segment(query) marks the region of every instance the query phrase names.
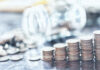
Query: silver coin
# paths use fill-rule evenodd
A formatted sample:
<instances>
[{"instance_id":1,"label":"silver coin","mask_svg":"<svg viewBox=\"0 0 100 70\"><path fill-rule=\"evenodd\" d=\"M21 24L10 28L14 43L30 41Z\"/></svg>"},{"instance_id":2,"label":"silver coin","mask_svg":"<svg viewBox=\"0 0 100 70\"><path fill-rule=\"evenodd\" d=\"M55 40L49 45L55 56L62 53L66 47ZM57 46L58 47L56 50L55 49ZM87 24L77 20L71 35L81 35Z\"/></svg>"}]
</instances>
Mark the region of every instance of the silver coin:
<instances>
[{"instance_id":1,"label":"silver coin","mask_svg":"<svg viewBox=\"0 0 100 70\"><path fill-rule=\"evenodd\" d=\"M13 61L18 61L22 59L23 59L23 55L13 55L8 58Z\"/></svg>"},{"instance_id":2,"label":"silver coin","mask_svg":"<svg viewBox=\"0 0 100 70\"><path fill-rule=\"evenodd\" d=\"M7 54L7 52L5 50L1 49L0 52L0 56L6 56Z\"/></svg>"},{"instance_id":3,"label":"silver coin","mask_svg":"<svg viewBox=\"0 0 100 70\"><path fill-rule=\"evenodd\" d=\"M0 62L8 61L9 60L8 56L4 56L0 57Z\"/></svg>"},{"instance_id":4,"label":"silver coin","mask_svg":"<svg viewBox=\"0 0 100 70\"><path fill-rule=\"evenodd\" d=\"M7 53L13 55L11 54L15 54L19 52L19 49L17 48L11 48L7 50Z\"/></svg>"},{"instance_id":5,"label":"silver coin","mask_svg":"<svg viewBox=\"0 0 100 70\"><path fill-rule=\"evenodd\" d=\"M19 51L20 52L22 53L28 50L28 48L26 47L24 48L20 48Z\"/></svg>"},{"instance_id":6,"label":"silver coin","mask_svg":"<svg viewBox=\"0 0 100 70\"><path fill-rule=\"evenodd\" d=\"M27 59L31 61L36 61L40 60L40 57L38 56L33 56L32 58L32 56Z\"/></svg>"}]
</instances>

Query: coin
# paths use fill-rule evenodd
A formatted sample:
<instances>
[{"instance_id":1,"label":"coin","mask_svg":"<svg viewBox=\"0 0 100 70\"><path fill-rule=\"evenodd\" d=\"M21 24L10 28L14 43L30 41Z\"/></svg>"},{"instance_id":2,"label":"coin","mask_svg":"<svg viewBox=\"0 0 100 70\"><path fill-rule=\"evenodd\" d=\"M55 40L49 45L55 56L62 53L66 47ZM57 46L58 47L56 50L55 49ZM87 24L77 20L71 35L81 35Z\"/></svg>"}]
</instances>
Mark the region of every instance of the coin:
<instances>
[{"instance_id":1,"label":"coin","mask_svg":"<svg viewBox=\"0 0 100 70\"><path fill-rule=\"evenodd\" d=\"M68 51L68 55L79 55L80 53L75 51L71 52L73 51L69 52Z\"/></svg>"},{"instance_id":2,"label":"coin","mask_svg":"<svg viewBox=\"0 0 100 70\"><path fill-rule=\"evenodd\" d=\"M22 59L23 59L23 55L13 55L8 58L13 61L18 61Z\"/></svg>"},{"instance_id":3,"label":"coin","mask_svg":"<svg viewBox=\"0 0 100 70\"><path fill-rule=\"evenodd\" d=\"M28 50L28 48L26 47L22 48L21 49L20 47L19 52L22 53Z\"/></svg>"},{"instance_id":4,"label":"coin","mask_svg":"<svg viewBox=\"0 0 100 70\"><path fill-rule=\"evenodd\" d=\"M27 59L31 61L36 61L40 60L40 56L32 56Z\"/></svg>"},{"instance_id":5,"label":"coin","mask_svg":"<svg viewBox=\"0 0 100 70\"><path fill-rule=\"evenodd\" d=\"M7 53L11 55L14 54L18 53L19 51L19 49L17 48L9 48L8 50L7 48Z\"/></svg>"},{"instance_id":6,"label":"coin","mask_svg":"<svg viewBox=\"0 0 100 70\"><path fill-rule=\"evenodd\" d=\"M0 57L0 62L8 61L9 60L8 56L4 56Z\"/></svg>"},{"instance_id":7,"label":"coin","mask_svg":"<svg viewBox=\"0 0 100 70\"><path fill-rule=\"evenodd\" d=\"M92 60L93 58L93 54L82 54L82 60L85 61Z\"/></svg>"},{"instance_id":8,"label":"coin","mask_svg":"<svg viewBox=\"0 0 100 70\"><path fill-rule=\"evenodd\" d=\"M2 49L1 51L0 49L0 56L6 56L7 54L7 52L6 51Z\"/></svg>"},{"instance_id":9,"label":"coin","mask_svg":"<svg viewBox=\"0 0 100 70\"><path fill-rule=\"evenodd\" d=\"M65 56L55 56L55 60L59 61L60 60L66 60L67 57Z\"/></svg>"},{"instance_id":10,"label":"coin","mask_svg":"<svg viewBox=\"0 0 100 70\"><path fill-rule=\"evenodd\" d=\"M77 47L75 48L79 47L79 40L77 39L71 39L65 42L68 44L68 48L73 47Z\"/></svg>"},{"instance_id":11,"label":"coin","mask_svg":"<svg viewBox=\"0 0 100 70\"><path fill-rule=\"evenodd\" d=\"M79 55L69 55L68 57L69 61L78 61L80 59Z\"/></svg>"}]
</instances>

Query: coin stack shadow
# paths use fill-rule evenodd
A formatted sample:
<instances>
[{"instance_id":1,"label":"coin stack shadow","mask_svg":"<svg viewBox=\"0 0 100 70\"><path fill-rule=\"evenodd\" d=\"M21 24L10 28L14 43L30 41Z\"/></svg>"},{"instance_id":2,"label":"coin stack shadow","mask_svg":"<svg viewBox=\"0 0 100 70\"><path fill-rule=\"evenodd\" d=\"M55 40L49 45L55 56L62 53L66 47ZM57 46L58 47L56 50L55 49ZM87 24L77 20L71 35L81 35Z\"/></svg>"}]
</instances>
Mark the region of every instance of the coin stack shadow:
<instances>
[{"instance_id":1,"label":"coin stack shadow","mask_svg":"<svg viewBox=\"0 0 100 70\"><path fill-rule=\"evenodd\" d=\"M67 64L66 60L59 60L61 61L57 61L55 62L56 70L66 70L67 66Z\"/></svg>"},{"instance_id":2,"label":"coin stack shadow","mask_svg":"<svg viewBox=\"0 0 100 70\"><path fill-rule=\"evenodd\" d=\"M94 67L94 62L90 61L85 61L83 62L82 63L82 67L81 65L82 69L83 70L94 70L95 66Z\"/></svg>"},{"instance_id":3,"label":"coin stack shadow","mask_svg":"<svg viewBox=\"0 0 100 70\"><path fill-rule=\"evenodd\" d=\"M68 65L69 70L80 70L81 64L80 66L80 61L72 61L68 62L69 67Z\"/></svg>"},{"instance_id":4,"label":"coin stack shadow","mask_svg":"<svg viewBox=\"0 0 100 70\"><path fill-rule=\"evenodd\" d=\"M71 61L78 61L80 58L79 45L79 40L75 39L71 39L67 41L66 41L68 45L68 60Z\"/></svg>"},{"instance_id":5,"label":"coin stack shadow","mask_svg":"<svg viewBox=\"0 0 100 70\"><path fill-rule=\"evenodd\" d=\"M95 70L100 70L100 61L96 61L95 64Z\"/></svg>"},{"instance_id":6,"label":"coin stack shadow","mask_svg":"<svg viewBox=\"0 0 100 70\"><path fill-rule=\"evenodd\" d=\"M84 61L89 61L93 60L93 47L92 38L88 37L82 37L80 40L81 52L83 62Z\"/></svg>"},{"instance_id":7,"label":"coin stack shadow","mask_svg":"<svg viewBox=\"0 0 100 70\"><path fill-rule=\"evenodd\" d=\"M55 51L55 60L66 60L67 55L66 50L66 45L62 43L58 43L54 45Z\"/></svg>"},{"instance_id":8,"label":"coin stack shadow","mask_svg":"<svg viewBox=\"0 0 100 70\"><path fill-rule=\"evenodd\" d=\"M45 61L52 61L54 57L53 55L54 53L54 49L51 47L44 47L42 50L42 59Z\"/></svg>"},{"instance_id":9,"label":"coin stack shadow","mask_svg":"<svg viewBox=\"0 0 100 70\"><path fill-rule=\"evenodd\" d=\"M52 70L52 68L53 68L55 63L53 62L55 61L44 61L43 63L42 61L43 67L44 70L48 70L51 69Z\"/></svg>"},{"instance_id":10,"label":"coin stack shadow","mask_svg":"<svg viewBox=\"0 0 100 70\"><path fill-rule=\"evenodd\" d=\"M94 46L95 52L96 60L100 60L100 30L96 30L98 31L94 31Z\"/></svg>"}]
</instances>

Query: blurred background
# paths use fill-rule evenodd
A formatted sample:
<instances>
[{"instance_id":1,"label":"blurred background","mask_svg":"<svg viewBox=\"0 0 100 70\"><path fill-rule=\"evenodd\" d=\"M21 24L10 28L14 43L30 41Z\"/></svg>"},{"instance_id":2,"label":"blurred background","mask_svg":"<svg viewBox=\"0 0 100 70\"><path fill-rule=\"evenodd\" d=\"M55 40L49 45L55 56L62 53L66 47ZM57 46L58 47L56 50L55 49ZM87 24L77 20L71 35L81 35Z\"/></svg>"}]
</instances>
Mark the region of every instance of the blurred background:
<instances>
[{"instance_id":1,"label":"blurred background","mask_svg":"<svg viewBox=\"0 0 100 70\"><path fill-rule=\"evenodd\" d=\"M29 44L30 43L33 43L39 46L42 45L52 45L59 42L65 42L65 40L72 38L77 38L81 36L91 35L94 30L99 30L100 28L100 1L98 0L0 0L0 37L6 39L11 38L11 36L18 36L18 40L21 37L22 40L26 42L27 40Z\"/></svg>"}]
</instances>

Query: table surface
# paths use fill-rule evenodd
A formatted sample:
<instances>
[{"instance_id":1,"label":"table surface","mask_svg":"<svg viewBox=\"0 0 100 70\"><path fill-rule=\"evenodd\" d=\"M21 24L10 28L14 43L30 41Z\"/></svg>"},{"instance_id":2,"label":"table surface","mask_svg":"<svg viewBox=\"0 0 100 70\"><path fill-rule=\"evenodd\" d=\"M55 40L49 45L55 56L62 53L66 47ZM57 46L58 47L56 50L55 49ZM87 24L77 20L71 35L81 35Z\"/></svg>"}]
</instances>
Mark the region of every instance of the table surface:
<instances>
[{"instance_id":1,"label":"table surface","mask_svg":"<svg viewBox=\"0 0 100 70\"><path fill-rule=\"evenodd\" d=\"M19 53L25 57L21 60L17 61L13 61L9 60L4 62L0 62L0 70L100 70L100 61L70 61L70 62L65 60L63 61L44 61L40 60L36 61L31 61L27 59L27 56L31 55L35 55L35 54L37 50L38 49L30 49L24 53ZM12 56L10 55L9 55L7 56Z\"/></svg>"},{"instance_id":2,"label":"table surface","mask_svg":"<svg viewBox=\"0 0 100 70\"><path fill-rule=\"evenodd\" d=\"M41 61L32 61L24 60L25 59L18 61L12 61L0 62L0 70L100 70L100 62L91 62L93 61L82 62L78 61L74 62L61 61L57 61L53 62L55 61L50 61L46 62L39 60Z\"/></svg>"},{"instance_id":3,"label":"table surface","mask_svg":"<svg viewBox=\"0 0 100 70\"><path fill-rule=\"evenodd\" d=\"M100 61L93 61L95 60L91 61L70 61L70 62L66 60L62 61L44 61L40 60L36 61L31 61L26 58L30 55L34 55L39 53L37 52L36 54L37 49L30 49L28 50L24 53L19 53L19 54L24 56L24 58L23 59L18 61L14 61L8 60L9 61L0 62L0 70L100 70ZM13 55L9 55L7 56L11 56Z\"/></svg>"}]
</instances>

